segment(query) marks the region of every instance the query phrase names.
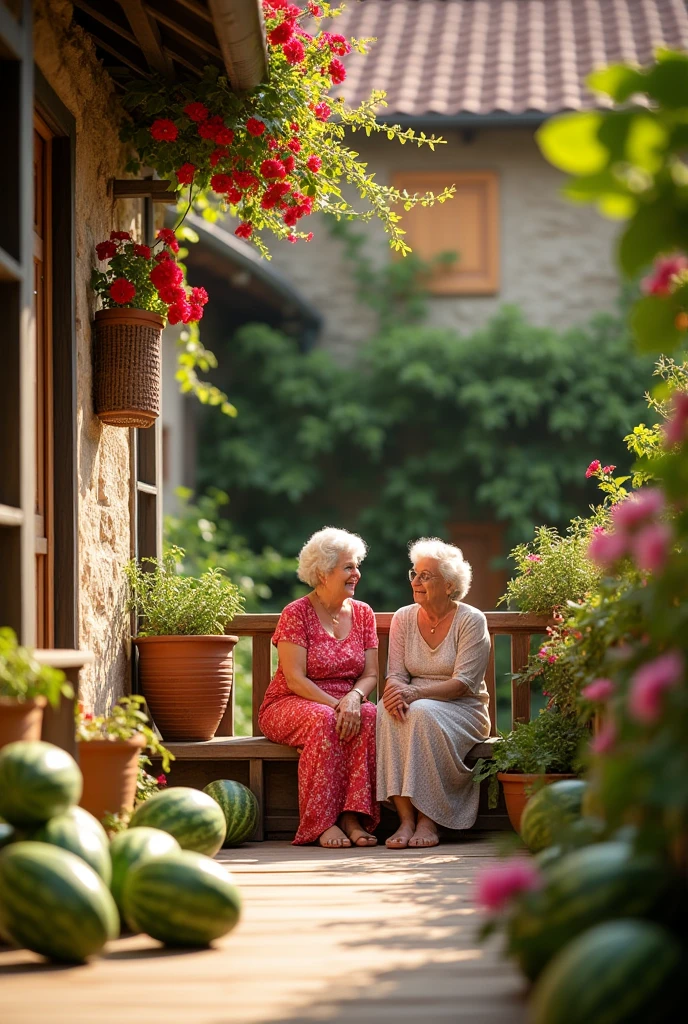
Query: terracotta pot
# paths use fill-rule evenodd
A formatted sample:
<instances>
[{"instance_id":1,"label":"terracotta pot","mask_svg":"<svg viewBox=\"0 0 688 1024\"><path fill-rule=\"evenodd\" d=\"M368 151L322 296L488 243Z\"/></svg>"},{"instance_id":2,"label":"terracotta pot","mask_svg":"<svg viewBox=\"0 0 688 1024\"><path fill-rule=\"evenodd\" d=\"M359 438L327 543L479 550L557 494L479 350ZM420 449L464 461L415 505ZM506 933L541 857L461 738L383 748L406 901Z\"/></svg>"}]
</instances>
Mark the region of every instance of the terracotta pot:
<instances>
[{"instance_id":1,"label":"terracotta pot","mask_svg":"<svg viewBox=\"0 0 688 1024\"><path fill-rule=\"evenodd\" d=\"M0 697L0 748L11 742L40 740L43 717L43 710L47 703L46 698L41 696L30 700L21 701L17 699L8 697Z\"/></svg>"},{"instance_id":2,"label":"terracotta pot","mask_svg":"<svg viewBox=\"0 0 688 1024\"><path fill-rule=\"evenodd\" d=\"M136 790L139 754L146 744L145 738L140 734L126 740L94 740L78 743L78 756L84 783L80 804L100 821L108 811L113 814L133 810Z\"/></svg>"},{"instance_id":3,"label":"terracotta pot","mask_svg":"<svg viewBox=\"0 0 688 1024\"><path fill-rule=\"evenodd\" d=\"M226 709L233 680L233 648L239 637L222 635L218 636L173 636L137 638L133 641L139 651L139 680L150 711L164 741L202 741L212 739Z\"/></svg>"},{"instance_id":4,"label":"terracotta pot","mask_svg":"<svg viewBox=\"0 0 688 1024\"><path fill-rule=\"evenodd\" d=\"M497 777L503 788L508 816L511 823L516 832L520 832L520 824L523 811L531 795L531 789L534 785L549 784L562 780L578 778L575 774L531 774L509 773L497 773Z\"/></svg>"},{"instance_id":5,"label":"terracotta pot","mask_svg":"<svg viewBox=\"0 0 688 1024\"><path fill-rule=\"evenodd\" d=\"M160 413L161 379L161 339L164 321L157 313L129 308L114 308L95 312L93 391L95 412L102 422L113 426L146 428L151 426Z\"/></svg>"}]
</instances>

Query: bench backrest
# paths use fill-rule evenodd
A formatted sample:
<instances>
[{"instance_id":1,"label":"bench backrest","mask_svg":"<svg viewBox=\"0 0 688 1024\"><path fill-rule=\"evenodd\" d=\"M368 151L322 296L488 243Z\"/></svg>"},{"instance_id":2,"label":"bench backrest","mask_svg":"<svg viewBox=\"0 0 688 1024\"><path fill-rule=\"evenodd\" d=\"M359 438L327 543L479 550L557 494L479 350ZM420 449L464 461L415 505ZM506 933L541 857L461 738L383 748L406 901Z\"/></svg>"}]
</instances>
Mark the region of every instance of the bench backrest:
<instances>
[{"instance_id":1,"label":"bench backrest","mask_svg":"<svg viewBox=\"0 0 688 1024\"><path fill-rule=\"evenodd\" d=\"M486 678L490 701L491 735L497 735L496 681L495 676L495 635L506 635L510 636L511 672L516 673L524 669L529 657L531 636L544 633L551 621L547 617L511 612L487 612L486 616L492 643ZM272 639L279 617L276 613L266 614L245 614L236 616L227 629L228 634L252 638L252 680L253 690L252 703L253 735L259 735L258 712L272 675ZM517 684L512 682L511 693L512 725L530 720L530 686L525 683ZM376 612L376 621L379 640L380 679L384 680L387 658L390 625L393 612ZM216 735L229 736L234 734L234 692Z\"/></svg>"}]
</instances>

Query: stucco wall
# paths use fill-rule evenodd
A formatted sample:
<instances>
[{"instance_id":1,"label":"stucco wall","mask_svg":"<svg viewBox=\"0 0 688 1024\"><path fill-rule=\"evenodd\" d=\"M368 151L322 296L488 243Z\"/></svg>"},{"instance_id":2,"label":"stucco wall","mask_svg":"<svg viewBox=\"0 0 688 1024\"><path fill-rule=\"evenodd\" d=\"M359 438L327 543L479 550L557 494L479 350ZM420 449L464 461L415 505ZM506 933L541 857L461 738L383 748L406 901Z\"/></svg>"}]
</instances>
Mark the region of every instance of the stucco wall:
<instances>
[{"instance_id":1,"label":"stucco wall","mask_svg":"<svg viewBox=\"0 0 688 1024\"><path fill-rule=\"evenodd\" d=\"M89 38L71 23L72 5L61 0L35 0L35 62L59 98L76 120L76 315L78 399L77 428L78 442L79 646L95 653L95 665L81 673L82 692L85 705L99 712L127 688L129 674L128 659L129 620L123 613L124 588L121 567L130 557L129 472L129 430L102 426L93 413L91 393L91 323L96 304L88 285L96 243L108 237L110 230L140 230L133 204L113 203L107 194L108 179L123 175L124 155L118 139L118 103L111 80L97 61Z\"/></svg>"},{"instance_id":2,"label":"stucco wall","mask_svg":"<svg viewBox=\"0 0 688 1024\"><path fill-rule=\"evenodd\" d=\"M357 140L357 148L384 184L400 169L447 170L447 185L452 184L452 171L497 170L500 184L500 287L497 295L482 297L433 297L430 302L430 321L439 326L450 326L466 334L485 322L504 303L518 304L535 325L560 326L584 320L594 311L612 309L619 288L611 267L610 250L618 225L600 218L594 208L572 205L558 195L564 178L541 157L530 129L515 128L498 130L482 130L469 142L457 130L440 132L449 141L432 152L398 144L383 138ZM321 343L344 356L370 335L376 321L369 307L360 305L342 249L342 243L332 238L322 218L312 217L308 227L316 233L311 244L271 243L275 263L320 310L326 319ZM356 228L369 234L371 251L378 260L391 258L381 230L373 224Z\"/></svg>"}]
</instances>

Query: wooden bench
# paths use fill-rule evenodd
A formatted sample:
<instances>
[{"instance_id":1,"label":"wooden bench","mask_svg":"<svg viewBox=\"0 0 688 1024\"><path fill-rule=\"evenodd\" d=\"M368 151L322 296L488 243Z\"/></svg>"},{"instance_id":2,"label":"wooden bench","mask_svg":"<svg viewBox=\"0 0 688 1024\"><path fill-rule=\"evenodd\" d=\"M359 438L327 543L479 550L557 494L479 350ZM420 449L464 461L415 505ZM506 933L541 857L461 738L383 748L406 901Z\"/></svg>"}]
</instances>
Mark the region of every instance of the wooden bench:
<instances>
[{"instance_id":1,"label":"wooden bench","mask_svg":"<svg viewBox=\"0 0 688 1024\"><path fill-rule=\"evenodd\" d=\"M235 777L249 785L260 805L260 820L254 839L261 841L267 836L294 833L299 820L294 807L295 766L290 769L289 779L275 770L281 764L299 761L296 748L273 743L259 734L258 712L273 673L272 638L279 616L275 614L248 614L236 616L228 631L235 635L252 638L252 714L253 736L234 736L234 692L214 739L206 742L174 742L167 745L176 758L172 781L178 784L204 784L212 778ZM495 664L495 637L502 634L510 636L511 672L520 672L528 660L531 636L543 633L550 622L548 618L509 612L488 612L487 617L492 646L486 676L490 702L491 736L486 742L476 745L471 752L470 761L489 756L497 735L497 714ZM511 684L511 724L530 720L530 690L528 684ZM391 612L375 613L380 644L379 651L380 680L385 678ZM266 803L266 774L270 774L275 789L284 791L281 807L278 798Z\"/></svg>"}]
</instances>

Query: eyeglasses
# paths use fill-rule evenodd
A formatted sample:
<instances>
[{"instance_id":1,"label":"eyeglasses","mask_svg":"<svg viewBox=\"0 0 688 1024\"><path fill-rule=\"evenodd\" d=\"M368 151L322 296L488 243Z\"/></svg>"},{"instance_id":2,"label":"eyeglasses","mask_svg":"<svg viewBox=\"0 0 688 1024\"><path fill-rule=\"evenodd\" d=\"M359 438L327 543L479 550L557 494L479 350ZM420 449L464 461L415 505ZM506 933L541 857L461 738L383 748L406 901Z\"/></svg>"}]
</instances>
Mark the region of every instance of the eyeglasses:
<instances>
[{"instance_id":1,"label":"eyeglasses","mask_svg":"<svg viewBox=\"0 0 688 1024\"><path fill-rule=\"evenodd\" d=\"M413 583L417 579L421 583L426 583L433 579L439 578L436 574L432 574L426 571L417 574L415 570L411 569L408 572L409 581Z\"/></svg>"}]
</instances>

